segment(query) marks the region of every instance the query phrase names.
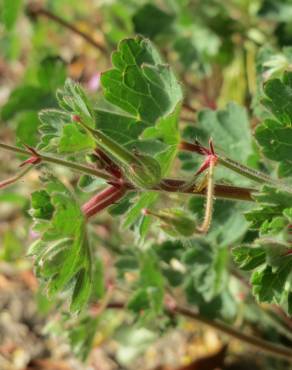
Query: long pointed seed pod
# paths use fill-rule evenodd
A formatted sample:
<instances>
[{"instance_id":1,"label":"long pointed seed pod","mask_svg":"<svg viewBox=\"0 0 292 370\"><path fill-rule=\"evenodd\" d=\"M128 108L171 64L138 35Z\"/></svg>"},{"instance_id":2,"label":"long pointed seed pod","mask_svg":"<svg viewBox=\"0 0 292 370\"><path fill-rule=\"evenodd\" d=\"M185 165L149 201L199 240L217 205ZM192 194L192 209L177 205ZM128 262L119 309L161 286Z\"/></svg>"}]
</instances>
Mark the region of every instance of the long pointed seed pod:
<instances>
[{"instance_id":1,"label":"long pointed seed pod","mask_svg":"<svg viewBox=\"0 0 292 370\"><path fill-rule=\"evenodd\" d=\"M129 181L138 187L145 188L150 188L156 185L161 179L161 169L159 163L153 158L147 155L137 153L133 153L106 135L101 131L90 127L82 121L79 116L73 116L73 120L78 123L87 131L91 134L99 148L103 150L121 165Z\"/></svg>"},{"instance_id":2,"label":"long pointed seed pod","mask_svg":"<svg viewBox=\"0 0 292 370\"><path fill-rule=\"evenodd\" d=\"M217 158L215 157L211 157L210 159L208 173L207 177L208 181L207 190L206 202L204 219L202 224L201 225L197 227L197 231L204 234L208 232L211 223L213 210L214 196L214 169L216 164Z\"/></svg>"}]
</instances>

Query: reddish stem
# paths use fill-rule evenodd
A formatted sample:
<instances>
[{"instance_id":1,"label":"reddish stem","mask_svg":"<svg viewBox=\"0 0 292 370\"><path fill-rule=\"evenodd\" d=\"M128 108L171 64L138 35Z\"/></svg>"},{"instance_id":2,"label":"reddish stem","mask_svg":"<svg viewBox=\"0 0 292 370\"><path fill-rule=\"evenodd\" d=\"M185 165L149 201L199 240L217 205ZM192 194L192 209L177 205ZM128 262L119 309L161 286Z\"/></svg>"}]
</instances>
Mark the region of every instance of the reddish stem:
<instances>
[{"instance_id":1,"label":"reddish stem","mask_svg":"<svg viewBox=\"0 0 292 370\"><path fill-rule=\"evenodd\" d=\"M250 201L253 201L252 194L255 190L251 188L244 188L233 186L219 184L215 184L214 189L214 193L215 197L230 199ZM194 186L190 185L189 187L185 187L185 182L181 180L173 179L165 179L157 186L158 190L163 190L169 192L179 192L196 195L200 195L205 196L205 188L200 191L194 191Z\"/></svg>"},{"instance_id":2,"label":"reddish stem","mask_svg":"<svg viewBox=\"0 0 292 370\"><path fill-rule=\"evenodd\" d=\"M120 168L113 162L111 158L100 149L96 147L95 152L96 154L100 159L101 160L105 170L115 177L115 178L119 179L122 177L122 173Z\"/></svg>"},{"instance_id":3,"label":"reddish stem","mask_svg":"<svg viewBox=\"0 0 292 370\"><path fill-rule=\"evenodd\" d=\"M198 142L194 143L190 143L185 141L181 141L179 145L179 150L189 151L191 152L195 152L201 155L206 155L206 148L205 148L200 144Z\"/></svg>"},{"instance_id":4,"label":"reddish stem","mask_svg":"<svg viewBox=\"0 0 292 370\"><path fill-rule=\"evenodd\" d=\"M94 196L87 202L82 206L82 211L85 212L93 206L98 203L102 201L116 192L117 188L118 187L112 186L111 186Z\"/></svg>"},{"instance_id":5,"label":"reddish stem","mask_svg":"<svg viewBox=\"0 0 292 370\"><path fill-rule=\"evenodd\" d=\"M126 192L126 188L111 186L103 191L92 198L86 203L83 205L82 210L84 214L88 219L104 209L113 204L117 201L122 198L122 197Z\"/></svg>"},{"instance_id":6,"label":"reddish stem","mask_svg":"<svg viewBox=\"0 0 292 370\"><path fill-rule=\"evenodd\" d=\"M0 189L4 188L15 183L26 175L33 167L34 166L29 166L16 175L12 177L2 181L0 181Z\"/></svg>"}]
</instances>

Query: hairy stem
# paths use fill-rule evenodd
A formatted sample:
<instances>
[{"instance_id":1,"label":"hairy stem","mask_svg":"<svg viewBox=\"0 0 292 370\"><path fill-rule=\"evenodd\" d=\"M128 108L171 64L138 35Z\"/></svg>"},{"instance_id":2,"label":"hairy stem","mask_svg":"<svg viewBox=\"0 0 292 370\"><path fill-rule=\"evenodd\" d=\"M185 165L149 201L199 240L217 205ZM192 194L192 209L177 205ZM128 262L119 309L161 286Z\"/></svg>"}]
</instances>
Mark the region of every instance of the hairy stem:
<instances>
[{"instance_id":1,"label":"hairy stem","mask_svg":"<svg viewBox=\"0 0 292 370\"><path fill-rule=\"evenodd\" d=\"M97 49L98 49L104 53L107 53L107 49L101 43L97 41L88 34L82 31L76 27L71 23L62 18L61 17L42 7L38 4L30 4L28 7L28 11L32 16L41 17L41 16L45 17L58 24L83 38L86 42L90 44Z\"/></svg>"},{"instance_id":2,"label":"hairy stem","mask_svg":"<svg viewBox=\"0 0 292 370\"><path fill-rule=\"evenodd\" d=\"M106 199L114 194L118 189L118 188L114 186L111 186L106 188L88 200L82 207L82 210L85 214L91 208L99 203L104 201Z\"/></svg>"},{"instance_id":3,"label":"hairy stem","mask_svg":"<svg viewBox=\"0 0 292 370\"><path fill-rule=\"evenodd\" d=\"M237 200L250 201L254 201L252 197L252 193L256 192L256 190L251 188L246 188L226 185L218 184L214 184L214 196L219 198ZM204 189L198 190L194 189L194 185L192 184L185 186L190 182L176 179L167 178L162 180L160 184L156 186L153 190L169 192L190 194L202 196L206 196Z\"/></svg>"},{"instance_id":4,"label":"hairy stem","mask_svg":"<svg viewBox=\"0 0 292 370\"><path fill-rule=\"evenodd\" d=\"M208 177L207 194L206 199L205 214L203 222L198 228L198 231L204 234L208 232L211 223L212 217L213 208L214 194L214 176L215 160L211 159L208 171Z\"/></svg>"},{"instance_id":5,"label":"hairy stem","mask_svg":"<svg viewBox=\"0 0 292 370\"><path fill-rule=\"evenodd\" d=\"M38 152L38 155L41 160L42 161L50 163L58 164L77 171L83 173L94 176L102 178L106 180L111 180L111 177L107 174L94 168L88 166L65 160L55 157L43 154L42 154ZM31 154L28 150L27 150L19 148L15 146L10 145L0 142L0 148L17 153L29 156L30 158Z\"/></svg>"},{"instance_id":6,"label":"hairy stem","mask_svg":"<svg viewBox=\"0 0 292 370\"><path fill-rule=\"evenodd\" d=\"M222 322L211 320L186 307L178 305L174 305L171 309L167 307L164 308L171 314L180 315L195 320L200 323L210 327L236 339L237 339L246 344L252 346L258 350L276 357L283 358L287 360L292 361L292 353L291 349L280 345L276 344L270 342L251 335L244 334L241 330L236 329ZM107 307L113 309L126 309L126 304L122 302L113 302L109 303Z\"/></svg>"},{"instance_id":7,"label":"hairy stem","mask_svg":"<svg viewBox=\"0 0 292 370\"><path fill-rule=\"evenodd\" d=\"M115 184L115 179L108 174L91 167L44 154L37 152L38 155L44 163L45 162L61 165L76 171L89 175L98 177L104 179L112 184ZM216 184L214 185L214 196L219 198L236 200L253 201L252 194L255 190L251 188L246 188ZM157 191L191 194L194 195L205 196L205 190L194 190L194 186L185 186L189 182L181 180L167 178L160 181L162 182L150 190ZM0 142L0 148L17 153L29 156L30 157L32 153L27 150ZM125 183L124 186L130 189L134 189L133 184ZM120 185L120 181L116 180L118 185ZM139 188L134 190L139 191Z\"/></svg>"},{"instance_id":8,"label":"hairy stem","mask_svg":"<svg viewBox=\"0 0 292 370\"><path fill-rule=\"evenodd\" d=\"M291 188L280 180L274 179L267 175L261 172L248 167L242 164L223 155L216 154L218 158L218 163L231 170L245 177L262 184L269 184L282 189L286 191L292 192L292 188ZM183 141L180 144L180 149L183 150L197 153L201 155L205 155L202 151L202 145L198 143L194 144Z\"/></svg>"}]
</instances>

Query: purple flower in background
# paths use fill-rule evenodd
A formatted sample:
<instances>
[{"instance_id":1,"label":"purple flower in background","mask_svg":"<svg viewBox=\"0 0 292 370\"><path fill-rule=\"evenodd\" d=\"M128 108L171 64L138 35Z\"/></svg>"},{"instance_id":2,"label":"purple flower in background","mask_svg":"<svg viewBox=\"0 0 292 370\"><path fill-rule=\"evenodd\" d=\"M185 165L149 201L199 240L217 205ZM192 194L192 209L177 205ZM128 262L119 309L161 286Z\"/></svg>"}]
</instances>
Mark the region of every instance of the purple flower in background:
<instances>
[{"instance_id":1,"label":"purple flower in background","mask_svg":"<svg viewBox=\"0 0 292 370\"><path fill-rule=\"evenodd\" d=\"M100 78L101 74L102 73L98 72L94 74L93 74L89 80L88 83L88 89L93 92L98 90L98 89L100 85Z\"/></svg>"},{"instance_id":2,"label":"purple flower in background","mask_svg":"<svg viewBox=\"0 0 292 370\"><path fill-rule=\"evenodd\" d=\"M38 239L41 235L41 234L37 232L32 229L30 229L29 236L32 240L34 240Z\"/></svg>"}]
</instances>

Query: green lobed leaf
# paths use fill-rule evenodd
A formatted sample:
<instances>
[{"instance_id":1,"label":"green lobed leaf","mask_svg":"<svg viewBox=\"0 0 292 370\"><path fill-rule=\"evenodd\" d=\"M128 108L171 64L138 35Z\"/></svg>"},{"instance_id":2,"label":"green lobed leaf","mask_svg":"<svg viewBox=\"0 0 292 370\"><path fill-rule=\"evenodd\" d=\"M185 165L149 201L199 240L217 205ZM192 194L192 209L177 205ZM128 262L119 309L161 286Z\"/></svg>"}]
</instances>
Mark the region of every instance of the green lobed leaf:
<instances>
[{"instance_id":1,"label":"green lobed leaf","mask_svg":"<svg viewBox=\"0 0 292 370\"><path fill-rule=\"evenodd\" d=\"M68 113L73 114L79 115L81 120L85 123L91 127L94 125L94 111L91 103L80 85L76 83L69 79L67 79L63 88L57 91L57 97L60 107Z\"/></svg>"},{"instance_id":2,"label":"green lobed leaf","mask_svg":"<svg viewBox=\"0 0 292 370\"><path fill-rule=\"evenodd\" d=\"M239 266L240 269L248 271L252 270L260 266L265 263L266 259L266 253L263 247L255 247L241 246L232 249L232 252L235 263Z\"/></svg>"},{"instance_id":3,"label":"green lobed leaf","mask_svg":"<svg viewBox=\"0 0 292 370\"><path fill-rule=\"evenodd\" d=\"M84 217L72 194L67 190L63 184L54 179L49 179L46 184L46 189L32 193L32 208L31 213L36 223L36 230L41 233L40 239L33 243L29 251L30 255L34 256L36 273L43 283L49 297L54 297L57 293L64 292L70 296L71 305L70 309L73 311L80 311L87 303L91 295L92 287L92 270L91 253L86 230Z\"/></svg>"},{"instance_id":4,"label":"green lobed leaf","mask_svg":"<svg viewBox=\"0 0 292 370\"><path fill-rule=\"evenodd\" d=\"M182 97L181 89L169 67L163 64L158 52L148 40L138 36L134 39L128 39L121 41L116 52L112 56L113 69L102 74L101 81L106 99L123 110L127 112L137 119L152 125L161 117L165 116L173 112L177 104L181 101Z\"/></svg>"},{"instance_id":5,"label":"green lobed leaf","mask_svg":"<svg viewBox=\"0 0 292 370\"><path fill-rule=\"evenodd\" d=\"M120 113L99 109L94 110L95 118L96 128L102 131L110 137L119 143L124 145L130 147L136 142L138 138L147 126L144 122L138 120L134 117Z\"/></svg>"},{"instance_id":6,"label":"green lobed leaf","mask_svg":"<svg viewBox=\"0 0 292 370\"><path fill-rule=\"evenodd\" d=\"M136 140L133 144L138 150L147 151L151 150L153 155L159 162L162 168L162 175L166 174L174 158L179 138L177 122L182 98L182 94L181 89L173 74L168 66L163 64L159 55L149 40L137 36L135 39L128 39L121 41L116 52L112 56L113 69L103 73L101 80L105 97L108 101L117 106L130 115L127 126L129 135L133 132L133 124L138 124L140 132L136 131L136 135L141 135L146 127L148 128L142 138L147 140ZM111 138L115 135L122 135L117 124L115 128L111 124L112 129L111 134ZM126 116L123 116L123 121L126 125ZM156 152L153 151L156 145Z\"/></svg>"},{"instance_id":7,"label":"green lobed leaf","mask_svg":"<svg viewBox=\"0 0 292 370\"><path fill-rule=\"evenodd\" d=\"M292 256L288 252L290 249L289 245L271 238L262 238L256 240L254 244L250 246L246 245L234 248L232 251L235 263L243 270L250 271L252 272L251 279L252 289L253 293L259 302L266 302L280 305L289 314L291 314L291 308L288 301L292 291Z\"/></svg>"},{"instance_id":8,"label":"green lobed leaf","mask_svg":"<svg viewBox=\"0 0 292 370\"><path fill-rule=\"evenodd\" d=\"M36 191L32 193L31 200L32 211L30 212L33 218L39 219L50 220L52 217L54 209L53 204L52 206L50 195L44 190L39 190L41 191Z\"/></svg>"},{"instance_id":9,"label":"green lobed leaf","mask_svg":"<svg viewBox=\"0 0 292 370\"><path fill-rule=\"evenodd\" d=\"M93 139L82 130L80 128L75 122L72 122L71 115L63 111L54 109L50 109L46 110L42 110L39 115L41 123L39 130L41 134L41 140L38 146L38 148L44 151L56 151L63 154L77 153L86 150L92 150L95 146Z\"/></svg>"},{"instance_id":10,"label":"green lobed leaf","mask_svg":"<svg viewBox=\"0 0 292 370\"><path fill-rule=\"evenodd\" d=\"M268 158L273 160L279 162L278 173L279 177L287 177L292 175L292 107L292 72L285 72L282 79L272 79L267 82L264 88L265 98L263 99L263 103L269 111L271 116L256 128L255 135L264 155Z\"/></svg>"},{"instance_id":11,"label":"green lobed leaf","mask_svg":"<svg viewBox=\"0 0 292 370\"><path fill-rule=\"evenodd\" d=\"M40 116L42 123L40 130L42 134L42 141L40 148L47 150L55 149L63 153L74 153L84 150L90 150L94 145L85 132L71 123L67 125L71 120L70 116L74 114L80 116L82 121L91 127L95 126L109 137L131 150L136 150L139 157L139 151L148 153L160 163L164 175L168 172L175 157L179 140L178 127L178 121L182 96L181 89L169 67L163 64L156 50L149 41L141 37L123 40L112 57L113 69L103 73L101 80L105 98L113 104L111 111L93 107L80 86L68 80L63 89L58 91L57 97L60 105L67 113L60 111L44 111ZM154 202L155 195L145 195L150 201L136 202L125 221L125 225L130 226L140 218L141 204L145 207ZM149 220L142 219L140 223L141 234L146 235L149 225ZM116 109L121 108L124 112Z\"/></svg>"},{"instance_id":12,"label":"green lobed leaf","mask_svg":"<svg viewBox=\"0 0 292 370\"><path fill-rule=\"evenodd\" d=\"M60 139L58 150L61 153L73 153L80 152L84 150L93 149L95 148L95 144L93 139L89 136L80 130L80 128L75 124L71 124L67 126L64 126L61 138Z\"/></svg>"},{"instance_id":13,"label":"green lobed leaf","mask_svg":"<svg viewBox=\"0 0 292 370\"><path fill-rule=\"evenodd\" d=\"M284 261L276 269L269 265L267 265L262 269L255 271L252 276L251 281L253 288L253 293L261 303L262 302L274 303L282 305L284 309L287 307L287 303L288 295L291 295L292 289L292 256L286 256ZM292 314L292 312L287 310L288 314Z\"/></svg>"},{"instance_id":14,"label":"green lobed leaf","mask_svg":"<svg viewBox=\"0 0 292 370\"><path fill-rule=\"evenodd\" d=\"M256 137L259 144L261 145L263 154L268 158L279 162L278 173L279 177L287 177L292 175L292 126L290 125L286 127L277 121L268 119L266 119L261 125L257 127L256 132Z\"/></svg>"},{"instance_id":15,"label":"green lobed leaf","mask_svg":"<svg viewBox=\"0 0 292 370\"><path fill-rule=\"evenodd\" d=\"M276 231L283 231L284 226L288 224L288 219L284 220L281 224L279 230L279 219L283 218L288 211L292 206L292 193L287 192L283 190L280 190L270 186L264 185L261 191L253 195L259 207L253 209L249 211L245 214L246 219L251 223L250 226L251 228L256 229L260 231L261 235L267 235L272 234Z\"/></svg>"}]
</instances>

